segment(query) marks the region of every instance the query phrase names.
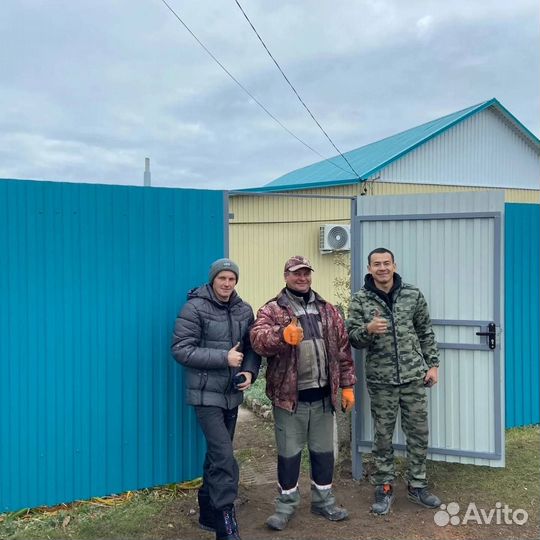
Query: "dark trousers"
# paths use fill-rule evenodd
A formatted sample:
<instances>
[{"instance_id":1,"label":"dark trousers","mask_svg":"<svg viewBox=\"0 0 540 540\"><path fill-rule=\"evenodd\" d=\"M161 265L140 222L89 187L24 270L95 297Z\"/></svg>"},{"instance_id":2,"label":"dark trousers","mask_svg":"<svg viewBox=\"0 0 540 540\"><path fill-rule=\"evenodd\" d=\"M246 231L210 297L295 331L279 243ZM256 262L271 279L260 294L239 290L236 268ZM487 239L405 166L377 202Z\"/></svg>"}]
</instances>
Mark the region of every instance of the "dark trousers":
<instances>
[{"instance_id":1,"label":"dark trousers","mask_svg":"<svg viewBox=\"0 0 540 540\"><path fill-rule=\"evenodd\" d=\"M203 484L199 491L199 498L208 499L213 508L220 509L232 505L237 496L239 477L239 468L234 456L232 443L237 420L238 408L228 410L213 406L195 406L196 416L206 439L207 449L203 469Z\"/></svg>"}]
</instances>

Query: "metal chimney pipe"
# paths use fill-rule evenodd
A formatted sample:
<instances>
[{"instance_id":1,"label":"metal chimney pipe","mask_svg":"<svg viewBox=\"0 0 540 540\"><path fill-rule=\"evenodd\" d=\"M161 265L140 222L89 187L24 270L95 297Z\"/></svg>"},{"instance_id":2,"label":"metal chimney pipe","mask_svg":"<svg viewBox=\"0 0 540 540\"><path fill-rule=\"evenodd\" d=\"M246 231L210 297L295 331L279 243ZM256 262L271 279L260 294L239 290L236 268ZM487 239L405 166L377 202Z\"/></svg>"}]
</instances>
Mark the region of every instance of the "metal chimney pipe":
<instances>
[{"instance_id":1,"label":"metal chimney pipe","mask_svg":"<svg viewBox=\"0 0 540 540\"><path fill-rule=\"evenodd\" d=\"M145 160L144 181L144 186L151 186L151 181L150 162L150 158L146 156Z\"/></svg>"}]
</instances>

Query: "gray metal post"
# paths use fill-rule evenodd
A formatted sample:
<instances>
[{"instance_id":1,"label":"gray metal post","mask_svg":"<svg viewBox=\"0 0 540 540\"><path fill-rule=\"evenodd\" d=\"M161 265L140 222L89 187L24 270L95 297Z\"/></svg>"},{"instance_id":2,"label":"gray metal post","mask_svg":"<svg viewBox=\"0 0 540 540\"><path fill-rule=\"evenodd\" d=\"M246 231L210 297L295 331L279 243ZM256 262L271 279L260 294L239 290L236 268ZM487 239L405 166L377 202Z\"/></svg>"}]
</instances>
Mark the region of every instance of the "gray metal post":
<instances>
[{"instance_id":1,"label":"gray metal post","mask_svg":"<svg viewBox=\"0 0 540 540\"><path fill-rule=\"evenodd\" d=\"M223 191L223 212L224 220L223 225L224 229L224 257L229 257L229 225L230 219L235 218L229 212L229 201L230 191Z\"/></svg>"},{"instance_id":2,"label":"gray metal post","mask_svg":"<svg viewBox=\"0 0 540 540\"><path fill-rule=\"evenodd\" d=\"M360 280L362 272L360 259L361 255L360 244L360 231L359 224L357 220L357 196L351 200L351 284L351 296L361 285ZM357 409L359 406L359 400L357 400L353 411L351 420L352 428L351 454L352 466L352 475L355 480L361 480L363 476L362 454L358 449L358 424L360 417ZM358 364L360 358L360 354L356 352L355 357L356 371L359 383L361 378L359 376L360 372ZM357 389L361 385L357 383Z\"/></svg>"}]
</instances>

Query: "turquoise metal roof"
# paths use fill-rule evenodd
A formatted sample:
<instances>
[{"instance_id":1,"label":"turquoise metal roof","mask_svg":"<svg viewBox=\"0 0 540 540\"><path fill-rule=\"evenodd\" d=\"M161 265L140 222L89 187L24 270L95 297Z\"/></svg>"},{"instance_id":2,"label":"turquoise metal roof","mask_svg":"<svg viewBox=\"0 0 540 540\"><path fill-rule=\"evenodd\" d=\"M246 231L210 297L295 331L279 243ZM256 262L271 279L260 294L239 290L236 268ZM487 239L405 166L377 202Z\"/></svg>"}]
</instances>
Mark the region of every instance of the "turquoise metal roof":
<instances>
[{"instance_id":1,"label":"turquoise metal roof","mask_svg":"<svg viewBox=\"0 0 540 540\"><path fill-rule=\"evenodd\" d=\"M286 191L317 188L342 185L349 185L365 180L401 157L462 121L490 107L494 107L528 139L536 146L540 146L540 140L532 133L495 99L492 99L473 106L445 116L378 141L345 153L347 159L358 173L358 177L352 172L341 156L337 156L296 170L286 174L259 188L251 188L243 191L259 192Z\"/></svg>"}]
</instances>

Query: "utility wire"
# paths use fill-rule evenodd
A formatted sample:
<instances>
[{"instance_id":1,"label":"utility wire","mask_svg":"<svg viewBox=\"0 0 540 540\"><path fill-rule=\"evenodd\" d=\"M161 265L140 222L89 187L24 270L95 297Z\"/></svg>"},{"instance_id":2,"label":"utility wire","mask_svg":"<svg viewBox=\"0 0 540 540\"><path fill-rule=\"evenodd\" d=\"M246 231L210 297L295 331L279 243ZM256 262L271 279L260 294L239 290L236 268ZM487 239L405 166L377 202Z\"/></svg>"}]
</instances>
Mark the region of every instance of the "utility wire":
<instances>
[{"instance_id":1,"label":"utility wire","mask_svg":"<svg viewBox=\"0 0 540 540\"><path fill-rule=\"evenodd\" d=\"M219 60L200 40L181 18L173 8L168 4L166 0L161 0L162 2L205 51L221 68L260 108L287 132L307 148L316 154L324 160L327 161L344 172L349 173L348 171L332 161L331 158L325 158L323 155L301 139L290 130L264 106L252 93L235 78L232 74ZM349 162L344 158L347 163Z\"/></svg>"},{"instance_id":2,"label":"utility wire","mask_svg":"<svg viewBox=\"0 0 540 540\"><path fill-rule=\"evenodd\" d=\"M358 174L349 161L338 148L307 106L278 63L268 48L246 13L240 4L238 0L235 1L237 5L261 43L264 48L290 87L300 102L325 136L335 149L345 161L359 180L360 178Z\"/></svg>"}]
</instances>

